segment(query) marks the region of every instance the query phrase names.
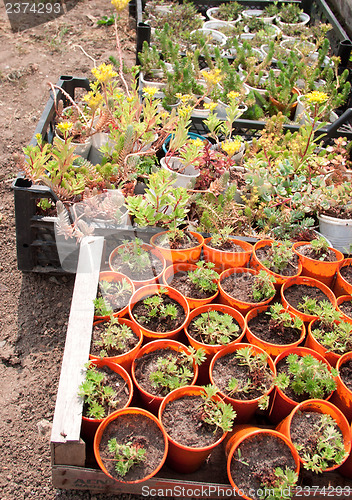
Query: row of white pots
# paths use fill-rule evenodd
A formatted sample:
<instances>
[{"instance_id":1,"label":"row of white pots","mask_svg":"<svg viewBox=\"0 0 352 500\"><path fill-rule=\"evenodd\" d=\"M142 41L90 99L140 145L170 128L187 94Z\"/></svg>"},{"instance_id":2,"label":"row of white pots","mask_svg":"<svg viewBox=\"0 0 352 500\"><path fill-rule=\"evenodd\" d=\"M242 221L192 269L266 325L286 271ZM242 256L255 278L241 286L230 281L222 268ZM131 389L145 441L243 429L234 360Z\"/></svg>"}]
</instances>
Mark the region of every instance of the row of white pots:
<instances>
[{"instance_id":1,"label":"row of white pots","mask_svg":"<svg viewBox=\"0 0 352 500\"><path fill-rule=\"evenodd\" d=\"M240 21L242 17L246 18L255 17L261 18L265 23L273 23L275 19L278 26L289 26L294 27L306 25L310 20L310 16L305 13L300 14L300 22L291 24L282 22L279 15L267 17L263 15L264 11L260 9L251 9L243 11L236 19L228 23L233 25ZM207 10L206 13L208 18L215 21L219 20L217 13L219 10L218 6Z\"/></svg>"}]
</instances>

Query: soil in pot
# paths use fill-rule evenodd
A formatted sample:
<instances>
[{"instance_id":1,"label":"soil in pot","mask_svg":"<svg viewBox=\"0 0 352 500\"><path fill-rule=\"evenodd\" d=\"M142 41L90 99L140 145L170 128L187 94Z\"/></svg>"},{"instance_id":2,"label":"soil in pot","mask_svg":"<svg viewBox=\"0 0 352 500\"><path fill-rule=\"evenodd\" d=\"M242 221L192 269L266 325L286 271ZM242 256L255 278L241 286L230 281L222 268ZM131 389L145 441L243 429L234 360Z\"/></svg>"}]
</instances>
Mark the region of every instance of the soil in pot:
<instances>
[{"instance_id":1,"label":"soil in pot","mask_svg":"<svg viewBox=\"0 0 352 500\"><path fill-rule=\"evenodd\" d=\"M257 314L254 318L249 321L248 326L255 336L264 341L271 344L282 345L290 344L298 341L301 335L301 329L290 327L286 327L282 324L275 323L265 311Z\"/></svg>"},{"instance_id":2,"label":"soil in pot","mask_svg":"<svg viewBox=\"0 0 352 500\"><path fill-rule=\"evenodd\" d=\"M200 289L196 284L192 283L188 275L188 272L184 271L179 271L175 273L173 279L168 285L176 289L186 297L190 297L194 299L202 299L210 297L216 293L212 290L208 290L208 291Z\"/></svg>"},{"instance_id":3,"label":"soil in pot","mask_svg":"<svg viewBox=\"0 0 352 500\"><path fill-rule=\"evenodd\" d=\"M259 499L255 492L259 490L263 491L264 488L272 489L276 478L274 473L276 468L280 467L284 472L287 468L293 471L296 471L296 464L289 447L282 439L277 436L269 434L256 434L244 440L239 446L232 458L230 469L232 478L238 489L243 491L248 498Z\"/></svg>"},{"instance_id":4,"label":"soil in pot","mask_svg":"<svg viewBox=\"0 0 352 500\"><path fill-rule=\"evenodd\" d=\"M339 272L340 272L341 276L350 284L352 285L352 266L347 266L349 265L342 267Z\"/></svg>"},{"instance_id":5,"label":"soil in pot","mask_svg":"<svg viewBox=\"0 0 352 500\"><path fill-rule=\"evenodd\" d=\"M297 255L293 255L292 259L290 259L286 267L278 269L276 265L272 261L272 257L273 251L271 245L267 245L256 250L256 255L258 259L261 263L271 271L275 273L279 274L283 276L295 276L298 272L298 264L299 260Z\"/></svg>"},{"instance_id":6,"label":"soil in pot","mask_svg":"<svg viewBox=\"0 0 352 500\"><path fill-rule=\"evenodd\" d=\"M86 378L86 384L94 385L94 392L97 396L95 399L90 396L84 397L83 412L83 417L100 419L105 417L111 413L125 406L129 398L129 391L127 383L122 377L122 376L112 370L108 366L96 367L90 366ZM105 391L107 387L110 387L114 394L105 395ZM85 383L82 383L80 391L85 393ZM90 375L89 376L90 370L94 370L94 374ZM102 380L98 382L98 378ZM87 402L89 398L91 402Z\"/></svg>"},{"instance_id":7,"label":"soil in pot","mask_svg":"<svg viewBox=\"0 0 352 500\"><path fill-rule=\"evenodd\" d=\"M93 326L90 354L99 357L115 357L130 351L138 344L139 340L138 336L133 331L131 328L124 324L119 324L118 319L113 319L110 321L102 322L98 323Z\"/></svg>"},{"instance_id":8,"label":"soil in pot","mask_svg":"<svg viewBox=\"0 0 352 500\"><path fill-rule=\"evenodd\" d=\"M350 391L352 392L352 360L348 360L347 362L343 364L339 371L340 378L341 378L343 382Z\"/></svg>"},{"instance_id":9,"label":"soil in pot","mask_svg":"<svg viewBox=\"0 0 352 500\"><path fill-rule=\"evenodd\" d=\"M304 301L303 297L308 297L309 299L313 299L318 303L325 301L329 301L329 299L318 287L310 286L302 284L295 284L285 289L285 297L287 301L292 307L301 312L306 313L300 305Z\"/></svg>"},{"instance_id":10,"label":"soil in pot","mask_svg":"<svg viewBox=\"0 0 352 500\"><path fill-rule=\"evenodd\" d=\"M307 244L308 245L304 245L300 246L295 250L305 257L315 260L319 260L323 262L334 262L337 260L336 255L332 250L328 249L327 249L323 252L317 252L311 245Z\"/></svg>"},{"instance_id":11,"label":"soil in pot","mask_svg":"<svg viewBox=\"0 0 352 500\"><path fill-rule=\"evenodd\" d=\"M304 459L305 467L317 472L321 472L326 469L334 466L338 463L341 463L345 455L343 435L339 427L335 421L330 415L312 411L297 411L294 415L291 422L290 429L291 439L302 459ZM317 456L321 457L318 461ZM333 459L328 457L335 457Z\"/></svg>"},{"instance_id":12,"label":"soil in pot","mask_svg":"<svg viewBox=\"0 0 352 500\"><path fill-rule=\"evenodd\" d=\"M162 423L168 435L176 442L185 446L198 448L202 447L206 447L217 441L223 433L221 429L215 425L210 424L206 422L203 407L204 399L200 396L187 396L175 400L168 403L165 408L162 415Z\"/></svg>"},{"instance_id":13,"label":"soil in pot","mask_svg":"<svg viewBox=\"0 0 352 500\"><path fill-rule=\"evenodd\" d=\"M165 447L164 437L156 423L150 419L136 413L132 414L121 415L110 423L104 431L99 447L101 460L110 475L114 477L119 481L137 481L142 479L152 473L158 466L163 459ZM115 462L108 446L109 441L115 438L118 444L127 445L134 447L146 449L145 459L136 466L132 467L124 476L119 475L115 468Z\"/></svg>"},{"instance_id":14,"label":"soil in pot","mask_svg":"<svg viewBox=\"0 0 352 500\"><path fill-rule=\"evenodd\" d=\"M238 400L249 400L256 399L268 392L273 383L273 374L266 360L266 356L258 355L254 352L251 354L247 347L227 354L218 358L214 365L212 374L214 383L219 389L221 393L231 398Z\"/></svg>"},{"instance_id":15,"label":"soil in pot","mask_svg":"<svg viewBox=\"0 0 352 500\"><path fill-rule=\"evenodd\" d=\"M224 345L234 341L241 334L242 330L240 325L233 316L216 310L209 310L193 318L187 328L189 335L199 343L211 345Z\"/></svg>"},{"instance_id":16,"label":"soil in pot","mask_svg":"<svg viewBox=\"0 0 352 500\"><path fill-rule=\"evenodd\" d=\"M185 313L183 307L176 301L164 293L152 295L143 300L136 303L132 310L133 315L137 322L148 330L159 333L174 331L182 325L185 320ZM158 301L157 313L153 314L156 309L155 301ZM160 304L160 298L162 301Z\"/></svg>"},{"instance_id":17,"label":"soil in pot","mask_svg":"<svg viewBox=\"0 0 352 500\"><path fill-rule=\"evenodd\" d=\"M135 360L135 369L134 374L137 381L142 388L147 392L156 396L163 397L167 395L172 390L180 386L190 384L194 376L192 361L187 359L185 355L172 349L166 348L147 353ZM165 368L166 364L169 368Z\"/></svg>"},{"instance_id":18,"label":"soil in pot","mask_svg":"<svg viewBox=\"0 0 352 500\"><path fill-rule=\"evenodd\" d=\"M242 252L247 251L239 245L238 245L233 241L230 239L218 245L216 245L212 244L212 240L210 240L207 244L208 246L217 250L225 251L230 252L236 253L238 252Z\"/></svg>"},{"instance_id":19,"label":"soil in pot","mask_svg":"<svg viewBox=\"0 0 352 500\"><path fill-rule=\"evenodd\" d=\"M339 310L344 314L349 317L352 318L352 301L348 300L343 302L338 305Z\"/></svg>"},{"instance_id":20,"label":"soil in pot","mask_svg":"<svg viewBox=\"0 0 352 500\"><path fill-rule=\"evenodd\" d=\"M246 272L247 273L234 273L227 277L221 280L221 285L224 291L230 295L236 297L237 300L249 303L256 303L262 301L263 297L256 301L252 289L257 280L257 276Z\"/></svg>"},{"instance_id":21,"label":"soil in pot","mask_svg":"<svg viewBox=\"0 0 352 500\"><path fill-rule=\"evenodd\" d=\"M169 233L165 233L160 236L156 238L154 243L159 247L167 249L175 249L173 250L181 249L186 249L193 248L199 245L199 241L191 234L187 231L183 231L181 235L176 238L172 240L169 237Z\"/></svg>"},{"instance_id":22,"label":"soil in pot","mask_svg":"<svg viewBox=\"0 0 352 500\"><path fill-rule=\"evenodd\" d=\"M121 254L116 254L112 260L112 266L115 271L128 276L131 280L140 281L152 279L159 275L163 269L163 263L152 252L147 250L145 257L145 264L144 268L139 266L132 269L128 262L124 262L124 258ZM128 253L128 250L125 251Z\"/></svg>"}]
</instances>

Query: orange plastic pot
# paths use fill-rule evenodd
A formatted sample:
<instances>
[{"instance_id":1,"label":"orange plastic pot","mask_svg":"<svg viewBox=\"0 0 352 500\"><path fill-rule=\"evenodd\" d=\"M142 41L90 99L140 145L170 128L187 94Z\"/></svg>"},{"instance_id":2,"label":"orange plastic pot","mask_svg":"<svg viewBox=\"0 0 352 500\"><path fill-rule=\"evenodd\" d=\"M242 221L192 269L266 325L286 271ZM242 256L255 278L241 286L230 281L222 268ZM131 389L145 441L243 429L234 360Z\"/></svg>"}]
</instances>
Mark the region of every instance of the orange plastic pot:
<instances>
[{"instance_id":1,"label":"orange plastic pot","mask_svg":"<svg viewBox=\"0 0 352 500\"><path fill-rule=\"evenodd\" d=\"M170 467L178 472L185 473L191 473L199 469L206 460L212 450L222 442L226 436L226 432L215 442L205 447L191 447L183 445L172 439L166 431L165 431L168 437L169 445L169 452L167 458L167 463ZM171 402L180 398L186 397L199 396L205 393L204 388L199 386L187 386L176 389L168 394L163 400L160 406L158 415L162 426L163 426L163 413L167 405ZM215 394L214 399L219 402L220 398Z\"/></svg>"},{"instance_id":2,"label":"orange plastic pot","mask_svg":"<svg viewBox=\"0 0 352 500\"><path fill-rule=\"evenodd\" d=\"M161 278L166 266L166 263L163 255L158 249L151 245L145 243L141 245L142 249L151 253L157 257L161 261L162 265L162 269L160 273L153 278L145 280L130 280L133 282L135 289L137 289L143 286L150 284L159 283L161 282ZM120 245L114 249L111 253L109 257L109 266L111 270L115 272L113 265L113 261L118 252L120 248L124 248L126 245Z\"/></svg>"},{"instance_id":3,"label":"orange plastic pot","mask_svg":"<svg viewBox=\"0 0 352 500\"><path fill-rule=\"evenodd\" d=\"M205 262L211 262L215 264L215 268L217 272L221 272L225 270L230 268L241 267L245 267L248 263L251 257L253 250L253 246L248 242L237 239L231 238L230 241L239 246L244 250L240 252L223 251L212 247L208 245L212 238L210 237L204 240L203 250L204 258Z\"/></svg>"},{"instance_id":4,"label":"orange plastic pot","mask_svg":"<svg viewBox=\"0 0 352 500\"><path fill-rule=\"evenodd\" d=\"M235 309L229 306L221 304L208 304L194 309L190 312L189 319L185 327L185 333L190 344L190 345L196 349L202 348L206 353L207 359L199 368L199 383L205 384L208 383L209 375L209 367L211 359L218 351L222 350L225 346L221 344L212 345L200 342L193 338L189 332L188 328L191 321L196 317L210 310L218 311L224 314L228 314L233 317L235 321L239 324L241 330L237 338L228 345L232 345L241 341L244 336L246 327L245 321L243 315Z\"/></svg>"},{"instance_id":5,"label":"orange plastic pot","mask_svg":"<svg viewBox=\"0 0 352 500\"><path fill-rule=\"evenodd\" d=\"M99 426L95 435L93 446L94 454L97 462L102 471L110 478L116 481L125 483L134 484L146 481L154 476L161 469L165 462L168 451L168 439L166 434L158 419L154 415L143 409L135 407L131 407L116 411L103 420ZM164 453L162 459L154 470L149 474L147 476L135 481L119 481L107 471L102 460L100 452L100 445L102 438L108 427L111 423L113 425L115 420L124 415L131 415L131 428L133 425L133 420L135 416L140 416L140 415L156 424L159 429L164 442ZM147 447L147 452L146 459L148 462L148 453L151 451L152 447ZM137 426L135 431L140 436L140 430Z\"/></svg>"},{"instance_id":6,"label":"orange plastic pot","mask_svg":"<svg viewBox=\"0 0 352 500\"><path fill-rule=\"evenodd\" d=\"M343 381L340 375L340 371L344 364L352 360L352 352L347 352L341 356L337 362L336 367L338 374L336 381L337 387L333 394L331 398L331 402L337 406L344 414L348 420L348 421L352 421L352 392L346 385Z\"/></svg>"},{"instance_id":7,"label":"orange plastic pot","mask_svg":"<svg viewBox=\"0 0 352 500\"><path fill-rule=\"evenodd\" d=\"M328 300L336 307L336 300L335 296L331 290L323 283L313 278L301 276L291 278L284 283L281 288L281 301L285 309L287 309L295 314L301 318L304 322L308 323L313 320L317 318L317 316L303 313L297 309L290 305L285 296L285 291L290 287L294 285L305 285L318 288L326 295Z\"/></svg>"},{"instance_id":8,"label":"orange plastic pot","mask_svg":"<svg viewBox=\"0 0 352 500\"><path fill-rule=\"evenodd\" d=\"M350 322L352 319L352 317L351 317L347 315L341 310L339 306L343 303L352 301L352 296L350 295L343 295L339 297L338 297L336 302L338 311L339 311L341 316L344 321L346 321Z\"/></svg>"},{"instance_id":9,"label":"orange plastic pot","mask_svg":"<svg viewBox=\"0 0 352 500\"><path fill-rule=\"evenodd\" d=\"M297 451L290 440L284 435L275 430L269 429L264 429L249 425L241 425L233 427L235 428L231 432L231 436L226 445L225 452L227 456L227 471L228 479L238 495L246 500L253 500L253 497L248 496L237 486L232 477L231 470L231 462L239 447L244 441L258 435L270 435L283 440L288 447L291 454L295 462L296 467L295 472L299 475L300 465L300 460ZM248 477L248 482L251 482L251 477ZM244 456L242 460L246 460Z\"/></svg>"},{"instance_id":10,"label":"orange plastic pot","mask_svg":"<svg viewBox=\"0 0 352 500\"><path fill-rule=\"evenodd\" d=\"M158 249L168 263L174 263L185 262L194 263L198 261L199 259L203 244L204 244L204 239L202 235L198 233L190 231L189 233L198 240L198 245L191 248L183 249L178 249L164 248L158 245L156 242L159 237L169 232L170 231L166 231L153 235L150 241L151 245L152 245Z\"/></svg>"},{"instance_id":11,"label":"orange plastic pot","mask_svg":"<svg viewBox=\"0 0 352 500\"><path fill-rule=\"evenodd\" d=\"M308 326L308 334L306 339L305 346L315 351L323 356L329 363L333 367L335 367L338 361L342 354L337 354L334 352L330 351L323 346L315 337L312 331L315 325L313 325L319 321L319 319L315 319L310 322ZM349 321L350 324L352 321L350 318Z\"/></svg>"},{"instance_id":12,"label":"orange plastic pot","mask_svg":"<svg viewBox=\"0 0 352 500\"><path fill-rule=\"evenodd\" d=\"M164 397L158 396L148 392L141 386L136 377L136 368L137 360L153 352L165 349L170 349L177 353L181 351L190 354L186 346L183 344L173 340L165 339L163 340L155 340L143 346L143 347L135 357L132 364L132 378L135 385L139 391L142 400L147 410L157 415L161 403ZM198 367L193 361L193 371L194 375L192 381L188 385L194 385L198 375Z\"/></svg>"},{"instance_id":13,"label":"orange plastic pot","mask_svg":"<svg viewBox=\"0 0 352 500\"><path fill-rule=\"evenodd\" d=\"M291 432L292 419L299 412L316 412L322 414L328 414L334 419L342 434L343 438L344 446L346 453L350 453L351 449L351 435L348 421L341 411L334 405L328 401L316 399L312 399L301 402L291 412L277 427L277 431L282 432L292 443ZM323 471L328 472L337 469L341 464L329 467ZM299 454L299 461L304 465L304 461ZM312 433L315 431L312 427Z\"/></svg>"},{"instance_id":14,"label":"orange plastic pot","mask_svg":"<svg viewBox=\"0 0 352 500\"><path fill-rule=\"evenodd\" d=\"M241 274L245 273L255 275L259 273L253 269L247 268L231 268L233 269L228 269L222 272L219 279L219 289L222 301L226 304L231 306L238 310L244 315L245 315L253 308L268 304L273 300L275 294L270 298L260 302L256 303L245 302L237 299L233 296L229 294L223 289L222 285L222 281L229 276L233 274ZM275 291L273 284L272 286L273 290Z\"/></svg>"},{"instance_id":15,"label":"orange plastic pot","mask_svg":"<svg viewBox=\"0 0 352 500\"><path fill-rule=\"evenodd\" d=\"M145 341L155 340L165 338L176 339L179 333L187 323L189 314L189 306L184 296L176 290L166 285L152 284L137 289L131 298L129 304L129 313L132 320L142 331ZM185 318L182 324L172 331L159 332L155 332L146 328L138 322L133 313L133 309L137 302L141 301L150 296L158 293L161 288L167 291L169 297L179 303L184 310Z\"/></svg>"},{"instance_id":16,"label":"orange plastic pot","mask_svg":"<svg viewBox=\"0 0 352 500\"><path fill-rule=\"evenodd\" d=\"M262 263L257 256L257 251L262 248L268 246L272 246L273 240L268 239L264 239L255 243L251 263L251 267L258 271L264 270L268 273L275 278L275 289L279 289L282 284L286 282L289 278L299 276L302 271L302 265L300 261L298 263L298 270L296 274L292 276L285 276L278 273L273 272ZM280 242L279 245L283 245Z\"/></svg>"},{"instance_id":17,"label":"orange plastic pot","mask_svg":"<svg viewBox=\"0 0 352 500\"><path fill-rule=\"evenodd\" d=\"M128 276L114 271L102 271L99 276L99 281L106 281L110 283L113 282L120 282L124 279L130 284L131 288L131 293L133 294L135 290L135 286ZM128 302L125 307L122 309L113 313L112 316L117 317L123 317L128 315ZM103 316L95 315L94 318L95 321L100 320L108 320L111 316Z\"/></svg>"},{"instance_id":18,"label":"orange plastic pot","mask_svg":"<svg viewBox=\"0 0 352 500\"><path fill-rule=\"evenodd\" d=\"M267 392L263 393L260 397L250 400L240 400L229 397L220 391L219 393L224 401L232 405L237 414L236 419L236 423L247 423L255 413L258 407L258 403L262 396L270 394L274 387L274 385L272 385ZM209 376L211 384L217 385L213 378L213 372L216 362L222 357L246 347L251 347L254 352L258 354L266 354L264 350L254 345L249 344L237 343L225 347L220 351L218 351L211 361L209 369ZM268 355L267 361L273 375L273 380L276 375L276 369L273 361Z\"/></svg>"},{"instance_id":19,"label":"orange plastic pot","mask_svg":"<svg viewBox=\"0 0 352 500\"><path fill-rule=\"evenodd\" d=\"M275 386L275 390L273 393L273 399L269 415L269 419L275 424L277 424L287 416L299 403L287 396L282 390ZM278 373L277 367L279 362L290 354L296 354L299 356L305 356L310 355L314 357L318 360L326 364L329 370L331 370L331 366L325 358L320 354L306 347L301 347L300 346L290 349L288 349L277 356L274 362L276 369ZM331 398L332 392L331 394L324 400L328 400Z\"/></svg>"},{"instance_id":20,"label":"orange plastic pot","mask_svg":"<svg viewBox=\"0 0 352 500\"><path fill-rule=\"evenodd\" d=\"M124 379L127 384L129 393L129 397L127 402L123 408L127 408L131 403L133 396L133 384L131 379L128 373L123 367L116 363L106 359L97 359L90 362L99 368L106 366L118 374ZM99 419L89 418L82 415L82 425L81 432L83 439L87 440L92 441L95 433L98 427L103 420L104 419Z\"/></svg>"},{"instance_id":21,"label":"orange plastic pot","mask_svg":"<svg viewBox=\"0 0 352 500\"><path fill-rule=\"evenodd\" d=\"M336 279L334 284L333 291L335 295L337 298L343 295L351 295L352 293L352 284L345 280L341 274L341 270L343 267L347 267L352 265L352 258L348 258L343 260L343 262L340 268L337 272Z\"/></svg>"},{"instance_id":22,"label":"orange plastic pot","mask_svg":"<svg viewBox=\"0 0 352 500\"><path fill-rule=\"evenodd\" d=\"M269 305L261 306L251 310L247 313L246 318L246 332L245 334L248 341L251 344L259 347L272 357L276 357L282 352L286 350L297 346L303 342L305 337L306 332L304 322L302 326L300 338L296 341L290 344L273 344L259 338L255 334L249 327L249 322L253 319L259 314L267 311L270 307L270 303ZM289 312L290 316L294 318L296 314Z\"/></svg>"},{"instance_id":23,"label":"orange plastic pot","mask_svg":"<svg viewBox=\"0 0 352 500\"><path fill-rule=\"evenodd\" d=\"M301 261L302 265L302 275L310 277L318 280L326 285L326 286L331 287L336 274L340 267L344 259L344 255L340 251L333 248L329 246L329 250L333 251L336 257L336 260L332 262L328 262L312 259L303 255L299 251L300 247L306 245L310 245L310 242L297 242L293 244L293 250L299 257Z\"/></svg>"},{"instance_id":24,"label":"orange plastic pot","mask_svg":"<svg viewBox=\"0 0 352 500\"><path fill-rule=\"evenodd\" d=\"M197 269L197 267L195 264L183 263L174 263L166 268L164 272L162 277L163 281L166 285L170 285L171 282L175 274L179 272L183 272L187 273L189 271L193 271ZM191 310L192 309L207 304L211 302L215 299L218 294L218 287L217 290L214 294L209 297L202 299L198 299L185 296ZM217 279L212 281L217 283Z\"/></svg>"},{"instance_id":25,"label":"orange plastic pot","mask_svg":"<svg viewBox=\"0 0 352 500\"><path fill-rule=\"evenodd\" d=\"M141 347L143 340L143 335L141 329L134 323L130 320L125 318L119 318L117 323L127 325L137 336L139 340L138 341L134 348L127 352L116 356L106 357L104 359L120 365L129 373L131 372L131 365L133 359L139 351ZM89 358L92 360L100 360L101 358L90 353ZM104 321L97 321L93 323L93 326L106 322Z\"/></svg>"}]
</instances>

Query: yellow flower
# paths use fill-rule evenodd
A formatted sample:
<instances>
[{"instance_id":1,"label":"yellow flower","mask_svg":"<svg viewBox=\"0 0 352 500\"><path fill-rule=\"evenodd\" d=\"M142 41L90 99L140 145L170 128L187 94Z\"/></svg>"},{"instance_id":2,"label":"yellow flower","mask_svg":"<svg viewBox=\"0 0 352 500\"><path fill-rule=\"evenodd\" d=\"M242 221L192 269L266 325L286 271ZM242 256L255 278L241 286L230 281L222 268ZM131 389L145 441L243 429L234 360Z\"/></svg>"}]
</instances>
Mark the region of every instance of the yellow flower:
<instances>
[{"instance_id":1,"label":"yellow flower","mask_svg":"<svg viewBox=\"0 0 352 500\"><path fill-rule=\"evenodd\" d=\"M192 100L192 96L189 94L176 93L176 97L181 100L182 103L185 104Z\"/></svg>"},{"instance_id":2,"label":"yellow flower","mask_svg":"<svg viewBox=\"0 0 352 500\"><path fill-rule=\"evenodd\" d=\"M147 97L153 98L157 92L158 90L157 88L153 87L144 87L143 90L143 94L146 98Z\"/></svg>"},{"instance_id":3,"label":"yellow flower","mask_svg":"<svg viewBox=\"0 0 352 500\"><path fill-rule=\"evenodd\" d=\"M204 141L202 139L198 138L194 139L192 139L188 142L190 143L196 147L199 148L203 148L204 146Z\"/></svg>"},{"instance_id":4,"label":"yellow flower","mask_svg":"<svg viewBox=\"0 0 352 500\"><path fill-rule=\"evenodd\" d=\"M101 83L106 83L110 81L110 80L118 75L113 69L113 67L111 64L107 65L104 63L97 68L92 68L92 72L95 78Z\"/></svg>"},{"instance_id":5,"label":"yellow flower","mask_svg":"<svg viewBox=\"0 0 352 500\"><path fill-rule=\"evenodd\" d=\"M212 85L214 86L220 82L223 78L223 76L221 73L221 69L217 68L214 69L209 71L203 70L201 73L203 77L206 81L208 85Z\"/></svg>"},{"instance_id":6,"label":"yellow flower","mask_svg":"<svg viewBox=\"0 0 352 500\"><path fill-rule=\"evenodd\" d=\"M326 93L318 91L312 91L305 96L308 103L317 104L321 104L325 103L328 99L328 95Z\"/></svg>"},{"instance_id":7,"label":"yellow flower","mask_svg":"<svg viewBox=\"0 0 352 500\"><path fill-rule=\"evenodd\" d=\"M94 92L90 91L84 96L83 100L88 103L88 105L91 109L94 112L99 106L103 100L103 96L98 92L95 94Z\"/></svg>"},{"instance_id":8,"label":"yellow flower","mask_svg":"<svg viewBox=\"0 0 352 500\"><path fill-rule=\"evenodd\" d=\"M127 6L129 2L129 0L111 0L111 4L114 6L117 11L118 12L119 12L125 9Z\"/></svg>"},{"instance_id":9,"label":"yellow flower","mask_svg":"<svg viewBox=\"0 0 352 500\"><path fill-rule=\"evenodd\" d=\"M180 117L185 117L190 116L193 110L193 107L189 105L183 105L178 108L178 113Z\"/></svg>"},{"instance_id":10,"label":"yellow flower","mask_svg":"<svg viewBox=\"0 0 352 500\"><path fill-rule=\"evenodd\" d=\"M241 96L240 95L239 93L234 91L230 91L227 95L228 99L233 100L231 99L236 99Z\"/></svg>"},{"instance_id":11,"label":"yellow flower","mask_svg":"<svg viewBox=\"0 0 352 500\"><path fill-rule=\"evenodd\" d=\"M57 129L63 134L70 131L73 127L73 123L68 121L64 122L62 122L58 124L57 125Z\"/></svg>"},{"instance_id":12,"label":"yellow flower","mask_svg":"<svg viewBox=\"0 0 352 500\"><path fill-rule=\"evenodd\" d=\"M204 103L204 107L205 109L209 109L210 111L214 111L216 109L217 105L217 103L211 102L207 103Z\"/></svg>"},{"instance_id":13,"label":"yellow flower","mask_svg":"<svg viewBox=\"0 0 352 500\"><path fill-rule=\"evenodd\" d=\"M236 139L232 141L230 140L225 141L221 146L222 150L226 152L229 157L231 157L238 153L242 145L241 141Z\"/></svg>"}]
</instances>

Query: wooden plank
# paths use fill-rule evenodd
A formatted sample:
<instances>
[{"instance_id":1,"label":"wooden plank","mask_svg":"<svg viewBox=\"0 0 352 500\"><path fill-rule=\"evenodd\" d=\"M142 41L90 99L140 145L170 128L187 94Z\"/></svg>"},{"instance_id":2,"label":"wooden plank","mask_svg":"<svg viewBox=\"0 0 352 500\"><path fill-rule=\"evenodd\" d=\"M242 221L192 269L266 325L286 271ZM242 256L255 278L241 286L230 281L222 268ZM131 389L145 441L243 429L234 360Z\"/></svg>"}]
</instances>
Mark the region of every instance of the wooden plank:
<instances>
[{"instance_id":1,"label":"wooden plank","mask_svg":"<svg viewBox=\"0 0 352 500\"><path fill-rule=\"evenodd\" d=\"M141 483L131 484L114 481L107 476L100 470L74 467L66 467L54 466L52 470L52 481L54 487L62 489L79 489L112 494L131 493L146 496L176 496L186 498L194 497L221 498L225 498L231 496L233 492L232 487L228 484L212 484L196 481L191 481L184 479L169 479L154 477Z\"/></svg>"},{"instance_id":2,"label":"wooden plank","mask_svg":"<svg viewBox=\"0 0 352 500\"><path fill-rule=\"evenodd\" d=\"M82 448L84 444L80 439L81 422L83 403L77 395L79 386L84 378L83 366L89 360L89 354L94 313L94 306L93 301L96 295L99 277L104 238L90 236L83 239L81 243L79 259L67 331L66 341L58 390L51 437L52 447L52 458L53 464L57 464L60 457L62 461L66 455L70 465L78 465L82 463ZM66 454L55 445L59 443L70 443L70 453ZM75 453L75 444L77 449Z\"/></svg>"},{"instance_id":3,"label":"wooden plank","mask_svg":"<svg viewBox=\"0 0 352 500\"><path fill-rule=\"evenodd\" d=\"M95 492L112 494L131 493L146 496L190 498L239 498L229 484L212 483L186 480L187 479L168 479L156 477L138 484L126 484L111 480L101 470L73 467L59 467L55 466L52 470L52 480L54 487L62 489L80 489ZM352 482L336 473L312 474L308 471L304 471L301 485L293 496L293 500L297 500L308 497L320 500L325 500L326 496L339 498L351 496L347 493L341 493L337 487L345 488L345 492L352 492Z\"/></svg>"}]
</instances>

